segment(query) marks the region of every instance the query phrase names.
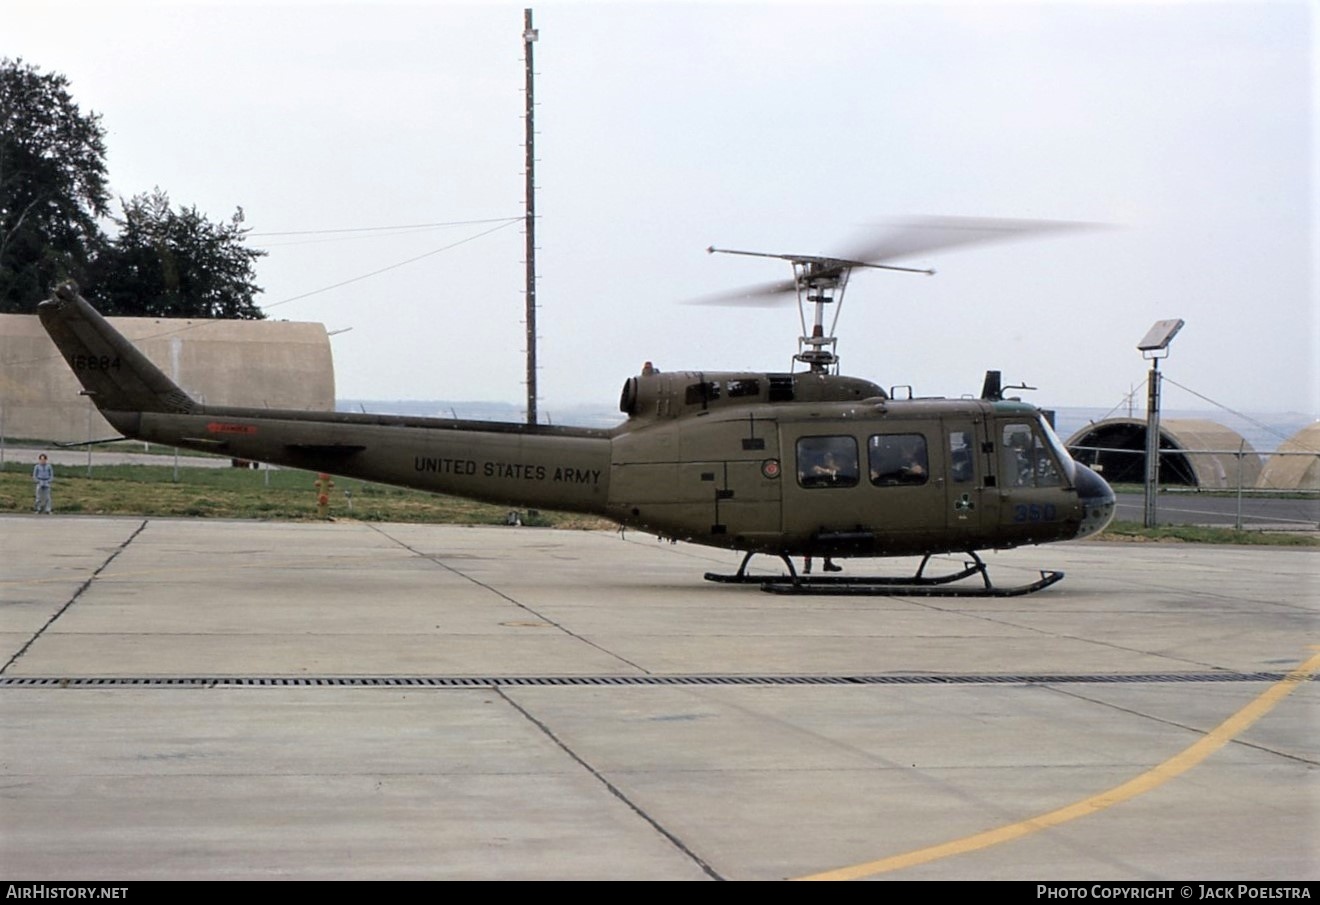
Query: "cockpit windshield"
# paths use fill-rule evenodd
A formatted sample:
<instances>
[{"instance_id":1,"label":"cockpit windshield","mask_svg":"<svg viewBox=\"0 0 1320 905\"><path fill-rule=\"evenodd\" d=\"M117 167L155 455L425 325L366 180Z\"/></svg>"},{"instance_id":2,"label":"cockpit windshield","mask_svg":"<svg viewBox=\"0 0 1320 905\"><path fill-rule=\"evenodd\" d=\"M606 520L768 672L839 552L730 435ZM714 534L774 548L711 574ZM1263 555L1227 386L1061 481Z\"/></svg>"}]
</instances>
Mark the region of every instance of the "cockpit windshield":
<instances>
[{"instance_id":1,"label":"cockpit windshield","mask_svg":"<svg viewBox=\"0 0 1320 905\"><path fill-rule=\"evenodd\" d=\"M1063 443L1044 416L1040 415L1038 419L1041 432L1047 444L1060 464L1069 485L1075 484L1075 463Z\"/></svg>"}]
</instances>

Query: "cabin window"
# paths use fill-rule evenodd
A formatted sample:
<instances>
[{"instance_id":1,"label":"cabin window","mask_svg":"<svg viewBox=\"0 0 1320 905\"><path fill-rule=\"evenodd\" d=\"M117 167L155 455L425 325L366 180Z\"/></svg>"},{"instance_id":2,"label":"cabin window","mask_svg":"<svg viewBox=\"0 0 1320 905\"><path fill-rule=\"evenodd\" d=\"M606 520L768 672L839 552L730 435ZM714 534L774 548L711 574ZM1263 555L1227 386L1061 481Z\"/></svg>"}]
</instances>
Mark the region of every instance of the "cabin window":
<instances>
[{"instance_id":1,"label":"cabin window","mask_svg":"<svg viewBox=\"0 0 1320 905\"><path fill-rule=\"evenodd\" d=\"M799 485L805 488L826 487L853 487L859 483L859 458L856 438L848 436L826 436L822 437L805 437L797 440L796 449Z\"/></svg>"},{"instance_id":2,"label":"cabin window","mask_svg":"<svg viewBox=\"0 0 1320 905\"><path fill-rule=\"evenodd\" d=\"M794 401L796 387L795 374L769 374L768 379L768 402L789 402Z\"/></svg>"},{"instance_id":3,"label":"cabin window","mask_svg":"<svg viewBox=\"0 0 1320 905\"><path fill-rule=\"evenodd\" d=\"M878 486L911 485L925 484L929 478L928 454L925 437L920 434L887 434L871 436L868 443L869 472L871 483Z\"/></svg>"},{"instance_id":4,"label":"cabin window","mask_svg":"<svg viewBox=\"0 0 1320 905\"><path fill-rule=\"evenodd\" d=\"M734 398L759 395L759 381L755 379L734 379L727 381L726 386L727 394L729 398Z\"/></svg>"},{"instance_id":5,"label":"cabin window","mask_svg":"<svg viewBox=\"0 0 1320 905\"><path fill-rule=\"evenodd\" d=\"M685 404L689 405L704 404L720 399L720 386L718 382L702 382L686 386L685 394Z\"/></svg>"},{"instance_id":6,"label":"cabin window","mask_svg":"<svg viewBox=\"0 0 1320 905\"><path fill-rule=\"evenodd\" d=\"M974 470L973 439L970 431L956 431L949 432L949 448L950 458L949 469L951 482L959 484L974 481Z\"/></svg>"},{"instance_id":7,"label":"cabin window","mask_svg":"<svg viewBox=\"0 0 1320 905\"><path fill-rule=\"evenodd\" d=\"M1057 486L1062 483L1059 470L1045 443L1029 423L1009 423L1003 425L1001 451L1003 467L1003 485L1013 487L1038 487Z\"/></svg>"}]
</instances>

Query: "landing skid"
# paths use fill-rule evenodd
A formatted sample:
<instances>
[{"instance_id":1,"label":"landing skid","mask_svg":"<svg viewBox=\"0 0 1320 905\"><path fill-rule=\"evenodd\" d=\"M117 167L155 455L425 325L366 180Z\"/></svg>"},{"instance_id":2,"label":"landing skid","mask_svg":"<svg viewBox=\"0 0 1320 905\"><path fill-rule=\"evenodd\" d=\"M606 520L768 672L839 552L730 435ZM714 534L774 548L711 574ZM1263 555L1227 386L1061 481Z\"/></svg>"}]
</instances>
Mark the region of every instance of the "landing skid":
<instances>
[{"instance_id":1,"label":"landing skid","mask_svg":"<svg viewBox=\"0 0 1320 905\"><path fill-rule=\"evenodd\" d=\"M863 576L823 576L799 575L788 555L780 555L788 569L789 575L770 577L747 575L746 568L754 552L747 553L735 574L705 573L705 580L724 583L759 584L762 590L773 593L849 596L997 597L1023 596L1043 589L1062 580L1064 573L1051 570L1041 570L1039 580L1027 584L1009 587L996 586L991 582L986 565L976 552L970 551L971 560L965 562L962 571L931 577L924 574L931 557L927 554L912 577ZM982 578L982 586L953 585L954 583L977 575Z\"/></svg>"}]
</instances>

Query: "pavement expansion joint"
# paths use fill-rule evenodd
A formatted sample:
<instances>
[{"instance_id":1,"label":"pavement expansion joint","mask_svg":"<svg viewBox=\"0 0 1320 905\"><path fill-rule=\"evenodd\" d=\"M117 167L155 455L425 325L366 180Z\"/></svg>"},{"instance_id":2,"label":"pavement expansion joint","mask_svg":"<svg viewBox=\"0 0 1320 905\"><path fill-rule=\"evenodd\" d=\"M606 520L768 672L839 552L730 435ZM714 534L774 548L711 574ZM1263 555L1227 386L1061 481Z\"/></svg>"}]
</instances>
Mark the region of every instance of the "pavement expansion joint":
<instances>
[{"instance_id":1,"label":"pavement expansion joint","mask_svg":"<svg viewBox=\"0 0 1320 905\"><path fill-rule=\"evenodd\" d=\"M385 675L355 676L204 676L182 677L127 676L0 676L0 688L111 688L360 687L432 687L449 688L613 686L629 687L656 686L926 685L1034 685L1275 682L1285 679L1286 673L1190 672L1186 673L1059 675L1040 674L988 675L913 674L909 675L631 675L599 676L396 676Z\"/></svg>"}]
</instances>

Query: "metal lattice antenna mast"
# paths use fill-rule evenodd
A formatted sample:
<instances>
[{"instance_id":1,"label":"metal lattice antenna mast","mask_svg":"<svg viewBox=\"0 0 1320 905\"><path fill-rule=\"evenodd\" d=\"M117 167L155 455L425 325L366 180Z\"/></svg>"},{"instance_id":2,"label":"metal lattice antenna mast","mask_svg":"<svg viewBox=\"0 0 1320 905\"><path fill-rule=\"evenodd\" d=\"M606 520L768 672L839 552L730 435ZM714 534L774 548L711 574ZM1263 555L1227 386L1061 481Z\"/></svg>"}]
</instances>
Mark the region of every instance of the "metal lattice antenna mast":
<instances>
[{"instance_id":1,"label":"metal lattice antenna mast","mask_svg":"<svg viewBox=\"0 0 1320 905\"><path fill-rule=\"evenodd\" d=\"M533 27L532 9L527 7L524 12L525 84L525 247L526 280L525 300L526 350L526 383L527 391L526 420L529 425L535 425L538 420L537 409L536 310L535 219L534 132L533 45L539 35Z\"/></svg>"}]
</instances>

